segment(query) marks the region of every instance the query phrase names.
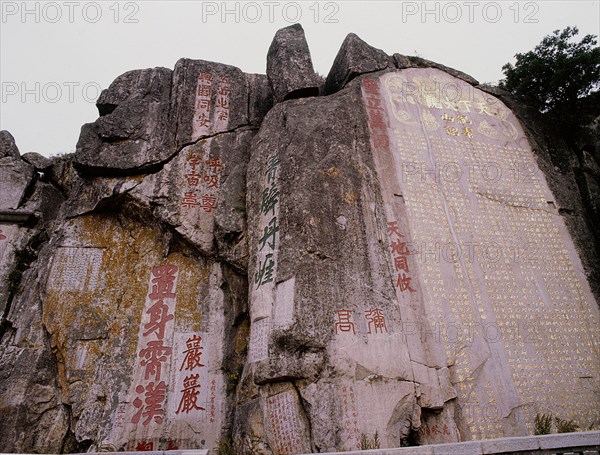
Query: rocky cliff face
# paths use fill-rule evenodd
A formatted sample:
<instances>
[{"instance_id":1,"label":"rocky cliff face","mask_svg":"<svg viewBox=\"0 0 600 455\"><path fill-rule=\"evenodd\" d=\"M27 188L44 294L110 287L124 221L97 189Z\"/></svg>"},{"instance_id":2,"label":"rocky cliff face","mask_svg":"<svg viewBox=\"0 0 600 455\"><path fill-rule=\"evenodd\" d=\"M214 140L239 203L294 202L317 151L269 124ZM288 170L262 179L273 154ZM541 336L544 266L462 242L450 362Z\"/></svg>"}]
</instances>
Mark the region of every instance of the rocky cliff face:
<instances>
[{"instance_id":1,"label":"rocky cliff face","mask_svg":"<svg viewBox=\"0 0 600 455\"><path fill-rule=\"evenodd\" d=\"M349 34L324 84L315 75L302 29L294 25L278 32L267 56L267 75L245 74L232 66L196 60L181 59L173 70L162 68L131 71L117 78L98 100L99 119L83 126L76 154L49 160L35 154L20 155L10 133L0 132L0 414L0 451L57 452L235 447L235 453L290 454L363 448L377 436L381 448L532 434L535 413L550 412L586 427L600 422L598 311L598 233L578 186L583 168L588 184L599 181L597 158L586 152L584 167L573 161L559 168L557 157L569 156L532 122L530 114L499 91L481 86L467 75L432 62L383 53Z\"/></svg>"}]
</instances>

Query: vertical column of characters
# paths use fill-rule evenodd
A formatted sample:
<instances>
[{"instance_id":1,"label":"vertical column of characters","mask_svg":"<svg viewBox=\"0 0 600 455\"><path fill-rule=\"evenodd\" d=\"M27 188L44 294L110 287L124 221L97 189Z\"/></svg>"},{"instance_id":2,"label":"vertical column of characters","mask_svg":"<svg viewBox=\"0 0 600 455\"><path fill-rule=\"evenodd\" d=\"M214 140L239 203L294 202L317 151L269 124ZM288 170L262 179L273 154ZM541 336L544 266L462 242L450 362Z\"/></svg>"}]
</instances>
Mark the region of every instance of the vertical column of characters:
<instances>
[{"instance_id":1,"label":"vertical column of characters","mask_svg":"<svg viewBox=\"0 0 600 455\"><path fill-rule=\"evenodd\" d=\"M342 385L340 392L341 394L342 418L343 441L342 445L343 449L352 450L355 448L360 448L360 432L358 426L358 413L356 407L356 403L353 385Z\"/></svg>"},{"instance_id":2,"label":"vertical column of characters","mask_svg":"<svg viewBox=\"0 0 600 455\"><path fill-rule=\"evenodd\" d=\"M197 80L196 93L192 126L192 139L196 140L204 136L208 136L217 132L225 131L227 129L230 115L230 98L231 88L230 77L223 75L216 76L209 72L200 72ZM213 85L216 85L216 90L213 90Z\"/></svg>"},{"instance_id":3,"label":"vertical column of characters","mask_svg":"<svg viewBox=\"0 0 600 455\"><path fill-rule=\"evenodd\" d=\"M231 89L229 76L220 76L217 80L216 105L214 115L214 120L213 120L216 131L222 131L227 129L229 117L229 97Z\"/></svg>"},{"instance_id":4,"label":"vertical column of characters","mask_svg":"<svg viewBox=\"0 0 600 455\"><path fill-rule=\"evenodd\" d=\"M218 207L218 193L220 185L220 179L222 168L222 163L220 158L214 158L210 157L210 145L213 139L208 139L202 142L202 152L190 151L186 154L185 161L183 168L183 175L185 182L184 194L181 200L181 207L185 209L194 211L201 210L209 214Z\"/></svg>"},{"instance_id":5,"label":"vertical column of characters","mask_svg":"<svg viewBox=\"0 0 600 455\"><path fill-rule=\"evenodd\" d=\"M212 85L214 77L211 73L205 72L201 72L198 77L196 90L196 94L192 124L192 138L195 140L203 136L206 136L210 134L212 125L211 118L212 90Z\"/></svg>"},{"instance_id":6,"label":"vertical column of characters","mask_svg":"<svg viewBox=\"0 0 600 455\"><path fill-rule=\"evenodd\" d=\"M389 152L390 148L390 142L388 132L388 123L387 114L383 106L380 91L378 79L363 78L361 88L366 107L368 119L368 123L371 139L371 144L373 149L381 149Z\"/></svg>"},{"instance_id":7,"label":"vertical column of characters","mask_svg":"<svg viewBox=\"0 0 600 455\"><path fill-rule=\"evenodd\" d=\"M394 273L396 275L395 284L399 292L416 292L413 286L412 281L411 268L409 264L409 258L410 252L408 248L408 243L404 234L400 230L397 220L390 220L387 224L387 231L391 257L393 265Z\"/></svg>"},{"instance_id":8,"label":"vertical column of characters","mask_svg":"<svg viewBox=\"0 0 600 455\"><path fill-rule=\"evenodd\" d=\"M416 291L409 262L408 241L399 222L399 211L395 200L397 191L391 181L394 176L385 174L393 171L395 165L391 151L391 145L388 132L389 122L385 103L381 95L379 79L364 78L362 82L362 93L366 108L371 139L371 147L374 152L377 171L380 176L387 218L387 234L390 251L391 267L399 297L404 293L412 293Z\"/></svg>"},{"instance_id":9,"label":"vertical column of characters","mask_svg":"<svg viewBox=\"0 0 600 455\"><path fill-rule=\"evenodd\" d=\"M261 360L268 357L268 339L271 327L271 318L274 301L275 278L278 249L279 225L278 219L279 213L279 200L280 192L278 184L278 177L280 161L277 155L268 156L265 168L264 187L261 196L260 215L259 222L261 237L258 241L255 272L251 282L251 316L252 322L250 339L249 358L250 362Z\"/></svg>"},{"instance_id":10,"label":"vertical column of characters","mask_svg":"<svg viewBox=\"0 0 600 455\"><path fill-rule=\"evenodd\" d=\"M147 427L152 424L156 427L163 424L165 413L165 402L167 394L168 385L166 381L169 376L170 368L169 360L172 354L173 325L178 271L178 266L165 264L151 268L149 288L141 324L136 361L134 365L134 375L139 381L134 388L136 396L133 402L134 414L131 418L131 423Z\"/></svg>"},{"instance_id":11,"label":"vertical column of characters","mask_svg":"<svg viewBox=\"0 0 600 455\"><path fill-rule=\"evenodd\" d=\"M178 404L175 413L177 415L189 415L191 412L196 420L198 412L207 410L198 399L200 394L201 382L205 380L205 376L204 371L206 366L201 357L204 352L203 339L199 334L189 334L177 334L183 336L178 338L185 339L185 344L179 343L179 347L178 358L182 361L175 364L176 372L176 390L178 394L177 400Z\"/></svg>"},{"instance_id":12,"label":"vertical column of characters","mask_svg":"<svg viewBox=\"0 0 600 455\"><path fill-rule=\"evenodd\" d=\"M272 439L275 445L276 452L282 454L290 454L301 453L306 450L302 440L302 428L298 411L298 406L293 391L286 391L267 398L267 410Z\"/></svg>"}]
</instances>

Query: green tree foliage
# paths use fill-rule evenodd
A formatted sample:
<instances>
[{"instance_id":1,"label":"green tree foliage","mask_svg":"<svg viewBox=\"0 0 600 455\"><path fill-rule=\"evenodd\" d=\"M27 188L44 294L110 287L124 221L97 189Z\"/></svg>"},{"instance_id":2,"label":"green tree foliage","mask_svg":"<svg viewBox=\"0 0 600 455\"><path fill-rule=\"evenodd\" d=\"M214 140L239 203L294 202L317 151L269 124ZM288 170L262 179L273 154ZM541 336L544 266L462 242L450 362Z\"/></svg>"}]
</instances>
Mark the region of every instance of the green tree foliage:
<instances>
[{"instance_id":1,"label":"green tree foliage","mask_svg":"<svg viewBox=\"0 0 600 455\"><path fill-rule=\"evenodd\" d=\"M514 65L507 63L502 68L505 78L499 83L500 87L510 92L516 97L540 111L563 133L578 133L581 126L589 122L600 113L600 48L596 46L598 37L586 34L578 43L572 39L579 33L577 27L568 27L561 31L557 30L547 36L533 50L523 54L519 53L515 55L516 61Z\"/></svg>"}]
</instances>

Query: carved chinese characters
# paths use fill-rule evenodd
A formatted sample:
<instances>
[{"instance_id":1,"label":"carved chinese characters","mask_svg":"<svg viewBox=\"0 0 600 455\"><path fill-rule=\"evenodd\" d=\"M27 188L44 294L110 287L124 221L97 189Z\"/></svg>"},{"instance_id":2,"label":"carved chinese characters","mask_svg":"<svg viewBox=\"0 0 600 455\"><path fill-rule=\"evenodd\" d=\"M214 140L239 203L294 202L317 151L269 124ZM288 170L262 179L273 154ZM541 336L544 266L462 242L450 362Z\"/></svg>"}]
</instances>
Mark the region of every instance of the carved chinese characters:
<instances>
[{"instance_id":1,"label":"carved chinese characters","mask_svg":"<svg viewBox=\"0 0 600 455\"><path fill-rule=\"evenodd\" d=\"M173 328L176 283L178 270L177 266L167 264L154 267L151 272L150 289L140 332L139 349L138 353L139 363L133 367L144 372L140 382L134 386L137 397L133 400L133 405L137 410L131 419L132 423L146 426L153 422L157 424L163 424L165 411L164 406L167 393L168 382L165 381L169 374L167 361L172 354Z\"/></svg>"},{"instance_id":2,"label":"carved chinese characters","mask_svg":"<svg viewBox=\"0 0 600 455\"><path fill-rule=\"evenodd\" d=\"M301 453L305 448L303 441L303 431L297 409L297 399L294 392L289 391L277 394L267 398L267 404L266 404L269 426L272 433L271 437L275 443L275 449L277 453L284 454L290 454Z\"/></svg>"},{"instance_id":3,"label":"carved chinese characters","mask_svg":"<svg viewBox=\"0 0 600 455\"><path fill-rule=\"evenodd\" d=\"M214 131L222 131L227 128L229 117L229 97L231 89L231 84L228 76L218 75L208 72L200 72L197 82L195 107L192 125L192 135L193 141Z\"/></svg>"},{"instance_id":4,"label":"carved chinese characters","mask_svg":"<svg viewBox=\"0 0 600 455\"><path fill-rule=\"evenodd\" d=\"M64 247L59 249L55 257L52 268L52 272L49 279L49 286L56 291L94 291L97 286L102 262L103 250L95 248Z\"/></svg>"},{"instance_id":5,"label":"carved chinese characters","mask_svg":"<svg viewBox=\"0 0 600 455\"><path fill-rule=\"evenodd\" d=\"M264 184L260 198L259 230L262 234L258 241L257 250L257 259L250 293L252 326L250 336L249 359L252 362L268 358L268 350L269 334L273 324L272 316L275 299L275 281L278 252L278 243L280 238L278 217L279 215L280 195L278 180L280 161L277 155L270 155L266 161L263 179ZM293 294L293 281L291 291Z\"/></svg>"},{"instance_id":6,"label":"carved chinese characters","mask_svg":"<svg viewBox=\"0 0 600 455\"><path fill-rule=\"evenodd\" d=\"M220 186L220 177L222 165L220 158L211 158L209 154L211 139L202 142L203 147L198 151L191 149L185 154L184 173L184 192L181 198L181 207L184 209L194 209L203 211L209 213L217 208L218 191Z\"/></svg>"},{"instance_id":7,"label":"carved chinese characters","mask_svg":"<svg viewBox=\"0 0 600 455\"><path fill-rule=\"evenodd\" d=\"M598 312L583 275L575 250L522 130L513 114L500 101L436 69L410 69L362 80L363 100L369 119L372 147L386 208L391 266L403 320L412 358L429 355L429 366L448 365L452 384L457 392L458 415L425 413L419 434L421 443L447 442L456 437L456 424L464 438L477 439L532 433L534 414L559 409L562 416L582 423L595 420L594 414L599 405L576 370L597 378L600 372L590 360L597 356L597 333L589 328L598 325ZM420 400L425 406L436 406L438 392L427 390ZM431 374L414 363L413 368L417 382ZM554 360L557 356L563 359L560 368ZM426 351L419 355L418 344ZM416 330L406 330L413 323ZM503 388L493 386L502 381Z\"/></svg>"}]
</instances>

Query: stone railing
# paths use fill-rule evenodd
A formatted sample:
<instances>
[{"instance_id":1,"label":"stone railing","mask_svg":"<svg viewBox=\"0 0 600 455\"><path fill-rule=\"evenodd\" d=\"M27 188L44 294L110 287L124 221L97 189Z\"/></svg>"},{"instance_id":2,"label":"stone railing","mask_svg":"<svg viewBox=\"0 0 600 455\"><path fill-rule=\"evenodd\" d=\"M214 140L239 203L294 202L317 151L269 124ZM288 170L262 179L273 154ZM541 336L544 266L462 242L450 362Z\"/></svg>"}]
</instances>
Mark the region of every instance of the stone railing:
<instances>
[{"instance_id":1,"label":"stone railing","mask_svg":"<svg viewBox=\"0 0 600 455\"><path fill-rule=\"evenodd\" d=\"M386 449L364 450L322 453L321 455L337 455L341 454L348 455L600 455L600 431L588 431L571 433L521 437L504 438L445 444L410 447ZM217 451L201 450L177 450L175 451L160 451L144 452L145 455L218 455ZM140 452L97 452L77 455L140 455Z\"/></svg>"},{"instance_id":2,"label":"stone railing","mask_svg":"<svg viewBox=\"0 0 600 455\"><path fill-rule=\"evenodd\" d=\"M425 446L343 452L344 455L482 455L600 455L600 431L581 432L535 436L504 438ZM334 455L333 452L321 455Z\"/></svg>"}]
</instances>

